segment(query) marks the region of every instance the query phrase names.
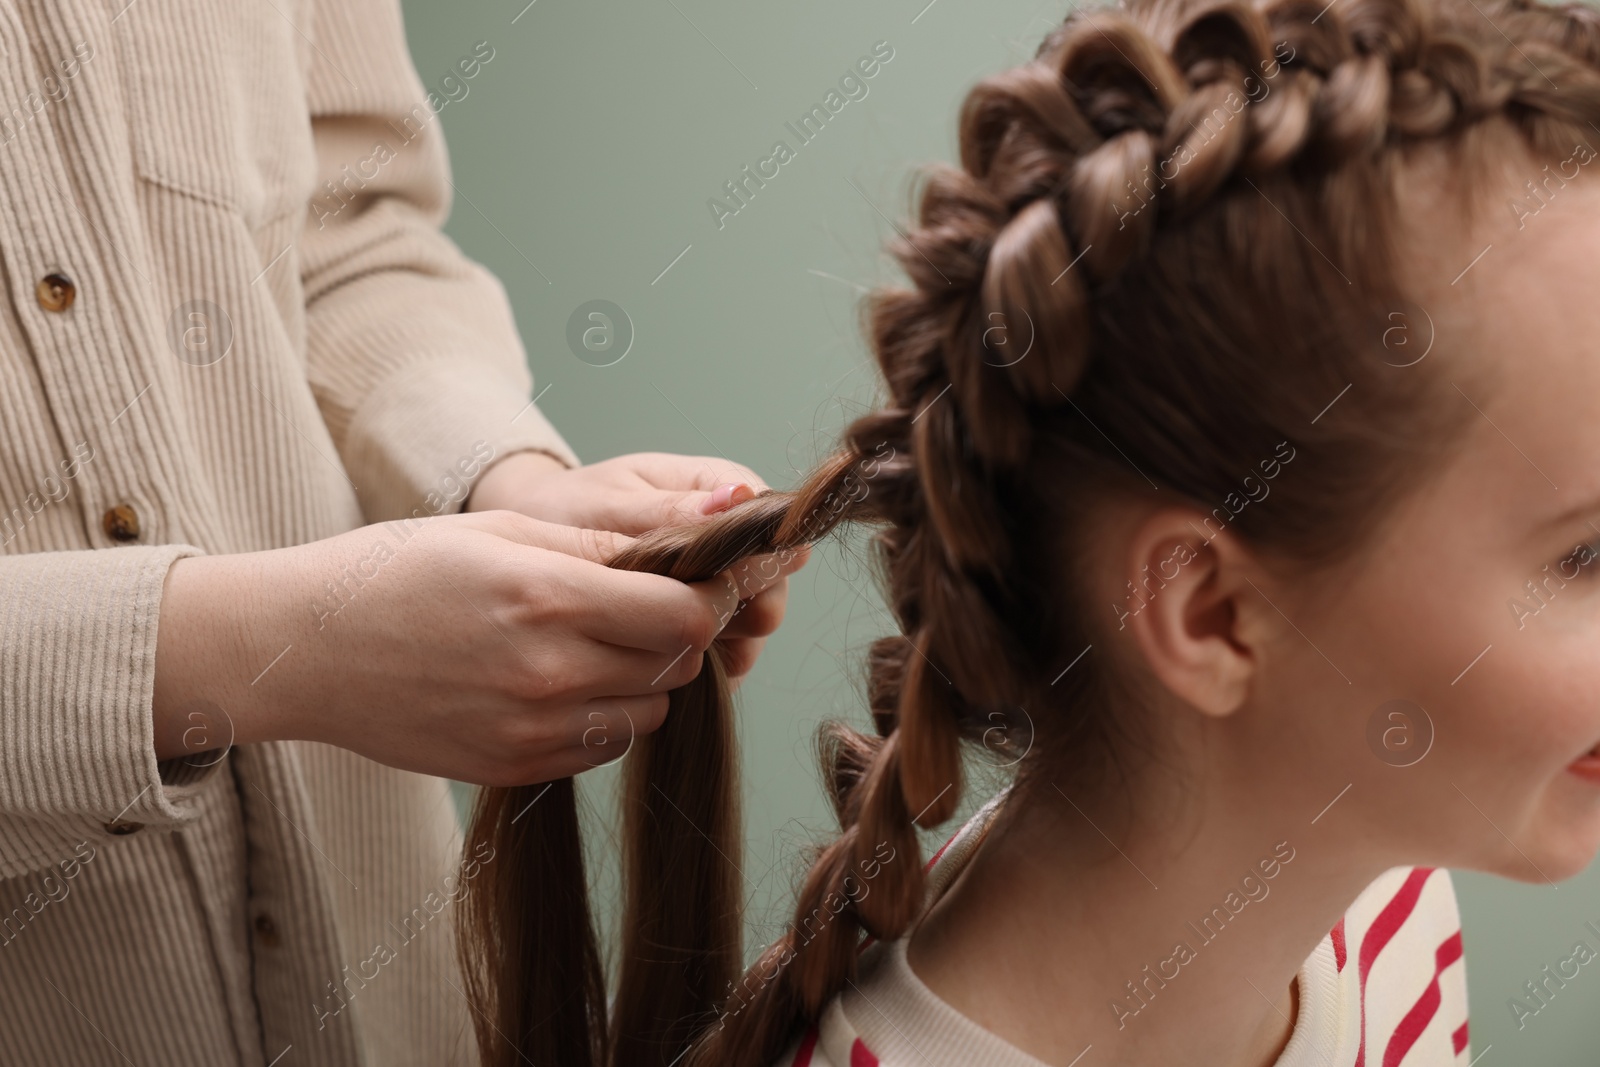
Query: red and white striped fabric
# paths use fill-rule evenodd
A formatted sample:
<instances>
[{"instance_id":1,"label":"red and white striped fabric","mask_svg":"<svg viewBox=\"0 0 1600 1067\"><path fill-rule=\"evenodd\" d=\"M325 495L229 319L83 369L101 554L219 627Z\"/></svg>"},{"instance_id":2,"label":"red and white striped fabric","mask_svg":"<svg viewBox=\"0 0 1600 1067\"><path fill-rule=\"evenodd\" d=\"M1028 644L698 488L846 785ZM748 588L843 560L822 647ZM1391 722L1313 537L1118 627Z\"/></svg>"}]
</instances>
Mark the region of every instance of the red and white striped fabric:
<instances>
[{"instance_id":1,"label":"red and white striped fabric","mask_svg":"<svg viewBox=\"0 0 1600 1067\"><path fill-rule=\"evenodd\" d=\"M1274 1067L1468 1067L1467 993L1459 914L1449 872L1442 868L1397 867L1385 872L1364 890L1298 971L1299 1005L1293 1034ZM829 1003L822 1016L776 1064L783 1067L1046 1067L954 1010L929 990L907 966L903 940L865 948L857 981ZM930 861L929 904L941 894L975 851L1003 798L1001 793L970 819Z\"/></svg>"}]
</instances>

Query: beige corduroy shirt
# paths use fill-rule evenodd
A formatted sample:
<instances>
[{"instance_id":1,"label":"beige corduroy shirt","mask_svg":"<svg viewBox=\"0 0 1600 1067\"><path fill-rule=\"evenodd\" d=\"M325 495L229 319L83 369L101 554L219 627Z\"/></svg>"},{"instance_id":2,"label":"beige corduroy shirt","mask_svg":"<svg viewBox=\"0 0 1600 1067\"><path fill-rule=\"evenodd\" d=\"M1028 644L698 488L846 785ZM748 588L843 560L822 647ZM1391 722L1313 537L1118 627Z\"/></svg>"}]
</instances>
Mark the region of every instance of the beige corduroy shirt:
<instances>
[{"instance_id":1,"label":"beige corduroy shirt","mask_svg":"<svg viewBox=\"0 0 1600 1067\"><path fill-rule=\"evenodd\" d=\"M439 233L451 192L437 116L410 61L395 0L15 0L0 13L0 527L0 1065L436 1065L474 1062L449 933L460 841L446 783L312 743L267 743L159 765L153 750L150 703L163 578L175 558L300 544L377 521L456 510L485 457L536 448L575 466L578 459L530 401L531 380L502 287ZM467 63L492 62L493 44L462 43ZM294 651L262 638L260 668Z\"/></svg>"}]
</instances>

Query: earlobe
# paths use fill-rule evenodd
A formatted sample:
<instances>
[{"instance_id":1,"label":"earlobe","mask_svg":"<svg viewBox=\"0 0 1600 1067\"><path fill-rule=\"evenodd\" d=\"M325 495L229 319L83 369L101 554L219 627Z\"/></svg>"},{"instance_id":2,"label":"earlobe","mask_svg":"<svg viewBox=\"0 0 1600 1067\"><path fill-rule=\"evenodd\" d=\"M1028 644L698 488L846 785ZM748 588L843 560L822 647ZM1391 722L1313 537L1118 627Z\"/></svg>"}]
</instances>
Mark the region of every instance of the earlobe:
<instances>
[{"instance_id":1,"label":"earlobe","mask_svg":"<svg viewBox=\"0 0 1600 1067\"><path fill-rule=\"evenodd\" d=\"M1248 578L1252 562L1243 545L1225 532L1206 538L1196 526L1194 512L1170 507L1146 516L1135 529L1120 560L1119 583L1124 591L1123 628L1152 674L1177 697L1208 715L1230 715L1246 701L1258 663L1257 633L1253 624L1260 601Z\"/></svg>"}]
</instances>

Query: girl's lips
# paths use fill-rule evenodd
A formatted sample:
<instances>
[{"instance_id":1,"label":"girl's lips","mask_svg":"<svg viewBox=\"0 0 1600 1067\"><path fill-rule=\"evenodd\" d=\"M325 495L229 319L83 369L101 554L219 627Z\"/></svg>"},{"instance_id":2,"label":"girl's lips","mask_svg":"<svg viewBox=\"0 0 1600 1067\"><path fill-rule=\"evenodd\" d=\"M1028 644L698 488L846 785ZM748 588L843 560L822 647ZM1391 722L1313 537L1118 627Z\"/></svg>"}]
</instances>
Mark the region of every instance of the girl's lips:
<instances>
[{"instance_id":1,"label":"girl's lips","mask_svg":"<svg viewBox=\"0 0 1600 1067\"><path fill-rule=\"evenodd\" d=\"M1568 766L1568 770L1577 775L1600 784L1600 744L1597 744L1594 748Z\"/></svg>"}]
</instances>

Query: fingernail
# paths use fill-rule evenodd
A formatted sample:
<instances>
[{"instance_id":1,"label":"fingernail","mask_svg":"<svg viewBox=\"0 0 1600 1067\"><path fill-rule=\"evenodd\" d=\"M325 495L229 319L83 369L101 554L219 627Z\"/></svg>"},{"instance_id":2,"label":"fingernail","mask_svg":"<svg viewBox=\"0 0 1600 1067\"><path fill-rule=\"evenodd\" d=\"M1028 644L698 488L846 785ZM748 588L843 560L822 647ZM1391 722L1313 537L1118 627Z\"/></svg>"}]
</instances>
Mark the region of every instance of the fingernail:
<instances>
[{"instance_id":1,"label":"fingernail","mask_svg":"<svg viewBox=\"0 0 1600 1067\"><path fill-rule=\"evenodd\" d=\"M754 498L756 492L746 483L725 483L717 487L706 499L701 506L701 514L712 514L736 504L743 503Z\"/></svg>"}]
</instances>

